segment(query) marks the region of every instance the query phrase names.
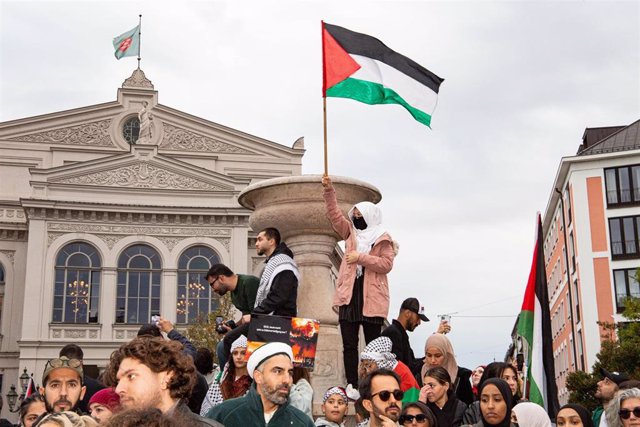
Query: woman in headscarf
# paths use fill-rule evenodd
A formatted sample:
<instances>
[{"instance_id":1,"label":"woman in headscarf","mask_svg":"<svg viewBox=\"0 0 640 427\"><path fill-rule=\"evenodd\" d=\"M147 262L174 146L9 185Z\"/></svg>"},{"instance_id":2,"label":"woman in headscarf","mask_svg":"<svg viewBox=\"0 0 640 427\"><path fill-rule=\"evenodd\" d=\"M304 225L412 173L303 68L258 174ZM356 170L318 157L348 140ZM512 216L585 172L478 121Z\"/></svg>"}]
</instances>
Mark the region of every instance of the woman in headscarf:
<instances>
[{"instance_id":1,"label":"woman in headscarf","mask_svg":"<svg viewBox=\"0 0 640 427\"><path fill-rule=\"evenodd\" d=\"M544 408L537 404L532 402L523 402L515 405L512 410L512 422L515 423L521 427L551 427L551 422L549 417Z\"/></svg>"},{"instance_id":2,"label":"woman in headscarf","mask_svg":"<svg viewBox=\"0 0 640 427\"><path fill-rule=\"evenodd\" d=\"M431 410L422 402L418 401L419 402L414 402L404 405L404 406L399 419L399 424L405 427L439 427L436 419Z\"/></svg>"},{"instance_id":3,"label":"woman in headscarf","mask_svg":"<svg viewBox=\"0 0 640 427\"><path fill-rule=\"evenodd\" d=\"M442 334L437 333L431 335L427 340L425 346L425 351L424 364L422 368L422 378L428 369L440 366L447 370L452 380L451 388L458 398L463 402L468 405L472 403L474 398L470 380L471 372L468 368L458 367L455 357L452 345L448 338Z\"/></svg>"},{"instance_id":4,"label":"woman in headscarf","mask_svg":"<svg viewBox=\"0 0 640 427\"><path fill-rule=\"evenodd\" d=\"M561 407L556 417L556 423L557 427L595 427L590 412L582 406L577 404L567 404Z\"/></svg>"},{"instance_id":5,"label":"woman in headscarf","mask_svg":"<svg viewBox=\"0 0 640 427\"><path fill-rule=\"evenodd\" d=\"M232 360L226 364L224 370L217 379L213 381L202 404L200 412L201 416L205 416L212 408L226 400L244 396L250 388L252 381L248 373L245 358L247 347L247 338L242 335L231 344L231 352Z\"/></svg>"},{"instance_id":6,"label":"woman in headscarf","mask_svg":"<svg viewBox=\"0 0 640 427\"><path fill-rule=\"evenodd\" d=\"M490 426L503 427L515 427L511 422L511 413L513 405L512 394L509 386L504 380L497 378L492 378L482 382L479 386L480 410L481 420L472 426L475 427L486 427Z\"/></svg>"},{"instance_id":7,"label":"woman in headscarf","mask_svg":"<svg viewBox=\"0 0 640 427\"><path fill-rule=\"evenodd\" d=\"M514 405L520 402L519 394L517 374L516 368L512 365L502 362L492 362L486 366L478 384L478 386L488 379L491 378L501 378L508 384L512 392ZM464 415L464 422L468 424L475 424L480 418L480 410L479 403L477 400L470 404Z\"/></svg>"},{"instance_id":8,"label":"woman in headscarf","mask_svg":"<svg viewBox=\"0 0 640 427\"><path fill-rule=\"evenodd\" d=\"M457 398L451 387L451 379L447 371L442 367L436 367L427 370L423 379L423 386L420 392L420 401L425 403L435 416L439 427L457 427L461 425L463 421L463 415L467 406Z\"/></svg>"},{"instance_id":9,"label":"woman in headscarf","mask_svg":"<svg viewBox=\"0 0 640 427\"><path fill-rule=\"evenodd\" d=\"M322 180L326 214L336 232L345 242L345 253L341 263L336 284L333 305L337 307L343 346L343 358L347 382L357 388L358 376L358 360L359 330L362 325L366 344L380 336L381 328L389 310L389 291L387 275L392 269L394 259L397 253L397 246L382 224L382 214L378 206L369 202L360 202L353 206L346 217L340 209L330 177L325 175Z\"/></svg>"},{"instance_id":10,"label":"woman in headscarf","mask_svg":"<svg viewBox=\"0 0 640 427\"><path fill-rule=\"evenodd\" d=\"M395 354L391 353L392 345L392 340L384 335L370 342L364 349L360 356L360 361L359 372L360 378L363 378L375 369L388 369L393 371L399 375L401 379L400 388L405 393L405 397L402 402L409 402L417 400L420 388L415 378L408 367L403 363L397 360Z\"/></svg>"},{"instance_id":11,"label":"woman in headscarf","mask_svg":"<svg viewBox=\"0 0 640 427\"><path fill-rule=\"evenodd\" d=\"M486 365L479 365L479 366L475 368L472 372L471 380L472 384L472 391L474 395L474 399L477 400L477 389L478 385L486 367Z\"/></svg>"}]
</instances>

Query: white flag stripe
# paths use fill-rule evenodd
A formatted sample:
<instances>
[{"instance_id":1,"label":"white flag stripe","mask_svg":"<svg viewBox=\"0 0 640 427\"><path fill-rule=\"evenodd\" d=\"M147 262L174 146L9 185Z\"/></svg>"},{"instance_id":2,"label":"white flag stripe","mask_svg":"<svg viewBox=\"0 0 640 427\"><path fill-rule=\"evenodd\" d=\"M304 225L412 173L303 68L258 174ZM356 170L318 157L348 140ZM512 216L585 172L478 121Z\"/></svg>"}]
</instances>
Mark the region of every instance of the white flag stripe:
<instances>
[{"instance_id":1,"label":"white flag stripe","mask_svg":"<svg viewBox=\"0 0 640 427\"><path fill-rule=\"evenodd\" d=\"M361 65L361 68L349 77L379 83L397 93L410 105L415 108L428 114L432 114L437 104L437 94L428 87L383 62L359 55L350 55L357 63Z\"/></svg>"}]
</instances>

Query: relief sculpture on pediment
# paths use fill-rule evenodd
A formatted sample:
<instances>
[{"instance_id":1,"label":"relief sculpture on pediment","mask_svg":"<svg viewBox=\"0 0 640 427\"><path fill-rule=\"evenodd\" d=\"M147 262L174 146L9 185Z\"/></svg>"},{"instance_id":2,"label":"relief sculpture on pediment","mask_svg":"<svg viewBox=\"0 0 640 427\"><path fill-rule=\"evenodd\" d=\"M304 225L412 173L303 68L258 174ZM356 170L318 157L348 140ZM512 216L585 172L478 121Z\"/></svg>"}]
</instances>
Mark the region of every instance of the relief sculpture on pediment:
<instances>
[{"instance_id":1,"label":"relief sculpture on pediment","mask_svg":"<svg viewBox=\"0 0 640 427\"><path fill-rule=\"evenodd\" d=\"M167 123L163 123L163 130L164 134L160 148L175 150L188 151L218 153L249 154L253 154L251 151L202 135L175 126Z\"/></svg>"},{"instance_id":2,"label":"relief sculpture on pediment","mask_svg":"<svg viewBox=\"0 0 640 427\"><path fill-rule=\"evenodd\" d=\"M28 134L6 139L9 141L56 144L75 145L108 146L115 146L109 134L109 128L111 124L111 119L107 119L99 121L86 123L75 126L64 128Z\"/></svg>"},{"instance_id":3,"label":"relief sculpture on pediment","mask_svg":"<svg viewBox=\"0 0 640 427\"><path fill-rule=\"evenodd\" d=\"M133 188L146 188L192 190L220 191L226 189L212 183L203 181L181 174L157 167L146 162L142 162L136 164L125 166L110 170L103 171L86 175L63 178L55 181L59 183L104 186L126 187Z\"/></svg>"}]
</instances>

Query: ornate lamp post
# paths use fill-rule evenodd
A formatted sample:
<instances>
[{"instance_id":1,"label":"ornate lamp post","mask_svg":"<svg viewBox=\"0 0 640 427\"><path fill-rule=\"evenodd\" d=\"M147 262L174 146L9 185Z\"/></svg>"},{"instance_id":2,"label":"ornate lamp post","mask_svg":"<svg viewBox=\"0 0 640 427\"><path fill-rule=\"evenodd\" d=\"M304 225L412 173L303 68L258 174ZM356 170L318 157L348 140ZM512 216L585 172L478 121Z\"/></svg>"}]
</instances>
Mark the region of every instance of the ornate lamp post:
<instances>
[{"instance_id":1,"label":"ornate lamp post","mask_svg":"<svg viewBox=\"0 0 640 427\"><path fill-rule=\"evenodd\" d=\"M27 368L24 368L23 372L19 378L20 384L22 391L19 397L16 391L15 385L12 384L9 391L6 395L9 408L10 412L14 413L19 411L19 403L24 400L27 389L29 382L30 376L27 372Z\"/></svg>"}]
</instances>

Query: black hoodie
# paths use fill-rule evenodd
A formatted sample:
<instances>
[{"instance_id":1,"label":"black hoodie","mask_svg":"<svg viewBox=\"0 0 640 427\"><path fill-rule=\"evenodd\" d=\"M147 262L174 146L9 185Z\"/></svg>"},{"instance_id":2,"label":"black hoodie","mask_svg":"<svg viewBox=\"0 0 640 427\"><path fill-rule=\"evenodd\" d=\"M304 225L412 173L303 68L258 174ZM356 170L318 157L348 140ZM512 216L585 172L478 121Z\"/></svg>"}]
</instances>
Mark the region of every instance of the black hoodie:
<instances>
[{"instance_id":1,"label":"black hoodie","mask_svg":"<svg viewBox=\"0 0 640 427\"><path fill-rule=\"evenodd\" d=\"M272 314L280 316L295 317L297 314L297 296L298 280L295 275L291 270L286 270L277 274L274 278L269 292L264 300L258 306L253 309L253 313L258 314ZM274 256L278 254L285 254L293 259L293 253L284 242L281 242L267 259L266 264Z\"/></svg>"}]
</instances>

